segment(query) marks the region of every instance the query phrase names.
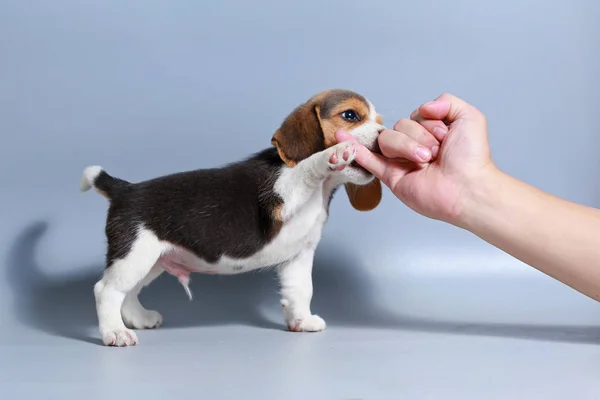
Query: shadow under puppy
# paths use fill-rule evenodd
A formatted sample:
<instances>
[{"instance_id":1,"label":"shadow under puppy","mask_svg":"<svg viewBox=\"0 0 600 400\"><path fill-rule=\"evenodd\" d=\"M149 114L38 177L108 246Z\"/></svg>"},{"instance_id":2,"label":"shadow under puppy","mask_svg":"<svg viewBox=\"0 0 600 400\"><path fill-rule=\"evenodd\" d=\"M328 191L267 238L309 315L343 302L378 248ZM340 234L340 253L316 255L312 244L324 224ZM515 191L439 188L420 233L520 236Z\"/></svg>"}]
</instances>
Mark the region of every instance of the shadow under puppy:
<instances>
[{"instance_id":1,"label":"shadow under puppy","mask_svg":"<svg viewBox=\"0 0 600 400\"><path fill-rule=\"evenodd\" d=\"M362 211L372 210L380 203L382 192L380 181L353 161L357 150L351 142L336 143L335 132L340 129L347 130L369 149L377 151L377 136L385 128L372 103L356 92L344 90L327 90L316 95L290 113L272 138L272 146L244 160L219 168L181 172L137 183L131 183L109 175L99 166L86 167L80 189L86 191L93 187L110 201L105 228L107 240L106 270L94 287L99 328L103 344L113 346L136 345L138 338L132 330L159 327L163 318L158 312L145 309L137 298L140 291L165 271L177 277L190 297L189 273L234 274L270 267L277 269L281 287L281 304L288 329L295 332L324 330L326 321L311 312L313 258L328 216L330 202L335 191L343 184L353 208Z\"/></svg>"}]
</instances>

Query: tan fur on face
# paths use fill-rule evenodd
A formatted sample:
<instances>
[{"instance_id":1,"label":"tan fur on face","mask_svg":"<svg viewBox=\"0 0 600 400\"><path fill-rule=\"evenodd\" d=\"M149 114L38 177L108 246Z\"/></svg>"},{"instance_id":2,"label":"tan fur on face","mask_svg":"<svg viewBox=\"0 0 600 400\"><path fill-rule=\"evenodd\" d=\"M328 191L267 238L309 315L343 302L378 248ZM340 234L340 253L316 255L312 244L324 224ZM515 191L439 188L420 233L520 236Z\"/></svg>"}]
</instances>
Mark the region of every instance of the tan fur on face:
<instances>
[{"instance_id":1,"label":"tan fur on face","mask_svg":"<svg viewBox=\"0 0 600 400\"><path fill-rule=\"evenodd\" d=\"M360 100L355 98L351 98L341 102L331 111L329 118L318 114L324 137L324 141L326 148L330 147L336 144L335 132L342 129L348 131L362 124L368 118L369 112L369 106ZM350 122L343 119L340 114L347 110L355 110L361 118L361 121L355 122Z\"/></svg>"},{"instance_id":2,"label":"tan fur on face","mask_svg":"<svg viewBox=\"0 0 600 400\"><path fill-rule=\"evenodd\" d=\"M273 137L271 143L276 147L281 158L288 166L293 167L299 162L315 153L322 151L336 144L335 133L339 130L351 131L368 120L370 110L367 100L357 93L344 90L328 90L315 95L305 103L297 107L284 121ZM347 195L354 208L361 211L373 210L379 204L382 195L380 182L376 178L369 184L361 186L352 184L345 185ZM354 110L360 118L358 122L345 121L340 114L348 110ZM377 114L377 122L381 124L381 117Z\"/></svg>"}]
</instances>

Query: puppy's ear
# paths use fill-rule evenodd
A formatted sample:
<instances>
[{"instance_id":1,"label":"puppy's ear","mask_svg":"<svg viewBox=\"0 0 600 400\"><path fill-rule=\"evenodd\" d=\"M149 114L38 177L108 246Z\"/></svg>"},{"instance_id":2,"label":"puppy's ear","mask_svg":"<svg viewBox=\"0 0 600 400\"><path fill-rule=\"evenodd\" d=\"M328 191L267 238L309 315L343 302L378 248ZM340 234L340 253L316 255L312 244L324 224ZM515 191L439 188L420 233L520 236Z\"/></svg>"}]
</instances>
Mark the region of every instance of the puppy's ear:
<instances>
[{"instance_id":1,"label":"puppy's ear","mask_svg":"<svg viewBox=\"0 0 600 400\"><path fill-rule=\"evenodd\" d=\"M370 211L378 206L382 198L382 189L380 180L376 178L373 181L366 185L357 185L349 183L345 184L345 189L351 205L358 211Z\"/></svg>"},{"instance_id":2,"label":"puppy's ear","mask_svg":"<svg viewBox=\"0 0 600 400\"><path fill-rule=\"evenodd\" d=\"M313 102L309 102L297 107L284 121L272 138L271 142L277 149L280 157L288 166L292 167L306 158L317 152L325 150L325 146L323 129L320 122L320 110L318 105Z\"/></svg>"}]
</instances>

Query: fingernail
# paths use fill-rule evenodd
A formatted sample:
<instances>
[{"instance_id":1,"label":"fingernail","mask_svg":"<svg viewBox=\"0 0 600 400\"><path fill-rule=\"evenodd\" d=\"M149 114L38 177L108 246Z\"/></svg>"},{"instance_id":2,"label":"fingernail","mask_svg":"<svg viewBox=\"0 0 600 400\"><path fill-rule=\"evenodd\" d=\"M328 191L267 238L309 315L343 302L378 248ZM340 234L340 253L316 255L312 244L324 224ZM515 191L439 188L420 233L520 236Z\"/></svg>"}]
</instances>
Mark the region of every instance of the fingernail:
<instances>
[{"instance_id":1,"label":"fingernail","mask_svg":"<svg viewBox=\"0 0 600 400\"><path fill-rule=\"evenodd\" d=\"M434 159L435 158L438 156L440 147L438 145L434 145L431 152Z\"/></svg>"},{"instance_id":2,"label":"fingernail","mask_svg":"<svg viewBox=\"0 0 600 400\"><path fill-rule=\"evenodd\" d=\"M431 154L430 150L424 147L420 146L419 146L416 151L417 156L423 161L427 161L430 159L431 155Z\"/></svg>"}]
</instances>

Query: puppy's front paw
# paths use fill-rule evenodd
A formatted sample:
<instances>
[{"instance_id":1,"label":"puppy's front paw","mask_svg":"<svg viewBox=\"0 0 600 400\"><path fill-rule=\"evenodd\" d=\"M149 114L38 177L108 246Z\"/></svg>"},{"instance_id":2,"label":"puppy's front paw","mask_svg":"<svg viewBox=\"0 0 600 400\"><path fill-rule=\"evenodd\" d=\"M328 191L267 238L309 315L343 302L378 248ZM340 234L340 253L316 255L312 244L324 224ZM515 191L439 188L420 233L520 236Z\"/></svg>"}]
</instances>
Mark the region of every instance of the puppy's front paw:
<instances>
[{"instance_id":1,"label":"puppy's front paw","mask_svg":"<svg viewBox=\"0 0 600 400\"><path fill-rule=\"evenodd\" d=\"M101 336L103 343L107 346L112 346L121 347L132 346L136 345L138 340L136 334L132 330L119 328L112 330L101 331Z\"/></svg>"},{"instance_id":2,"label":"puppy's front paw","mask_svg":"<svg viewBox=\"0 0 600 400\"><path fill-rule=\"evenodd\" d=\"M326 323L322 318L317 315L310 315L309 317L300 319L300 318L293 319L288 322L288 329L293 332L315 332L322 331L326 329Z\"/></svg>"},{"instance_id":3,"label":"puppy's front paw","mask_svg":"<svg viewBox=\"0 0 600 400\"><path fill-rule=\"evenodd\" d=\"M153 310L147 310L142 308L133 310L123 309L122 316L123 320L125 324L128 328L137 329L150 329L157 328L162 325L163 319L162 315L158 312Z\"/></svg>"},{"instance_id":4,"label":"puppy's front paw","mask_svg":"<svg viewBox=\"0 0 600 400\"><path fill-rule=\"evenodd\" d=\"M357 150L355 145L351 142L342 142L331 147L330 152L328 164L330 171L341 171L353 162L355 158Z\"/></svg>"}]
</instances>

